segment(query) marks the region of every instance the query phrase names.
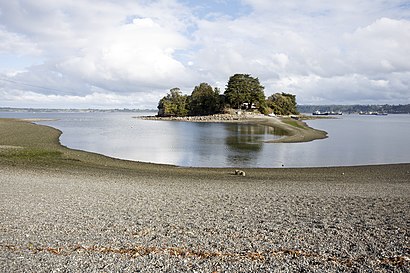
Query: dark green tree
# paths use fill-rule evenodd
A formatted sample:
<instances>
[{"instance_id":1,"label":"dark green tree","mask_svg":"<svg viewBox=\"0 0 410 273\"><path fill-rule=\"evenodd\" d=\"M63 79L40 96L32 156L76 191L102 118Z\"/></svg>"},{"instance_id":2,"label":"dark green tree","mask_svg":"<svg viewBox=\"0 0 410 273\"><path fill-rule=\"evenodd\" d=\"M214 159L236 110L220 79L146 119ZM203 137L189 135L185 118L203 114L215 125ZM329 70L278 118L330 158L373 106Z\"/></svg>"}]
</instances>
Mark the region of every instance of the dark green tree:
<instances>
[{"instance_id":1,"label":"dark green tree","mask_svg":"<svg viewBox=\"0 0 410 273\"><path fill-rule=\"evenodd\" d=\"M264 91L264 87L260 83L258 78L254 78L247 74L236 74L231 76L228 82L227 87L224 94L226 98L226 102L233 108L239 109L245 103L247 103L249 110L254 103L257 107L264 102L265 98Z\"/></svg>"},{"instance_id":2,"label":"dark green tree","mask_svg":"<svg viewBox=\"0 0 410 273\"><path fill-rule=\"evenodd\" d=\"M296 96L291 94L285 93L281 92L283 93L276 93L267 98L266 105L270 108L271 108L274 114L279 115L286 115L299 114L298 110L297 112Z\"/></svg>"},{"instance_id":3,"label":"dark green tree","mask_svg":"<svg viewBox=\"0 0 410 273\"><path fill-rule=\"evenodd\" d=\"M220 98L219 91L217 88L213 89L209 84L205 83L201 83L200 85L195 87L190 97L190 103L189 107L190 111L190 115L210 115L221 112L222 104Z\"/></svg>"},{"instance_id":4,"label":"dark green tree","mask_svg":"<svg viewBox=\"0 0 410 273\"><path fill-rule=\"evenodd\" d=\"M189 100L188 96L184 95L182 95L182 93L179 88L172 88L169 93L160 100L158 106L158 116L184 116L188 115Z\"/></svg>"}]
</instances>

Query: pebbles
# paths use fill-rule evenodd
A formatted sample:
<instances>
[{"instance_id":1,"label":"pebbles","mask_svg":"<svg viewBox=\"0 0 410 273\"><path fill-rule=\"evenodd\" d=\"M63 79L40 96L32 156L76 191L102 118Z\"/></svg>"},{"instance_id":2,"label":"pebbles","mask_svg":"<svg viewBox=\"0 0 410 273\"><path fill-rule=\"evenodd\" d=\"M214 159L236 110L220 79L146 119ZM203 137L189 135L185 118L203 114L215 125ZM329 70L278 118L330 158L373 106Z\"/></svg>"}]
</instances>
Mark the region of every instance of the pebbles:
<instances>
[{"instance_id":1,"label":"pebbles","mask_svg":"<svg viewBox=\"0 0 410 273\"><path fill-rule=\"evenodd\" d=\"M158 177L148 177L133 175L119 176L99 173L87 174L62 172L34 171L10 168L1 170L0 183L0 272L70 272L74 271L91 272L244 272L267 271L271 272L328 271L409 271L408 226L410 221L409 182L391 182L387 185L382 175L379 180L363 183L359 171L356 175L348 168L344 172L349 174L349 181L338 182L332 179L340 176L341 171L335 171L334 177L324 171L321 181L305 176L305 181L283 173L280 179L274 175L262 180L253 179L251 175L241 178L232 175L232 171L221 170L220 179L193 179L188 176L169 176L165 182ZM326 182L326 176L331 177L331 182Z\"/></svg>"}]
</instances>

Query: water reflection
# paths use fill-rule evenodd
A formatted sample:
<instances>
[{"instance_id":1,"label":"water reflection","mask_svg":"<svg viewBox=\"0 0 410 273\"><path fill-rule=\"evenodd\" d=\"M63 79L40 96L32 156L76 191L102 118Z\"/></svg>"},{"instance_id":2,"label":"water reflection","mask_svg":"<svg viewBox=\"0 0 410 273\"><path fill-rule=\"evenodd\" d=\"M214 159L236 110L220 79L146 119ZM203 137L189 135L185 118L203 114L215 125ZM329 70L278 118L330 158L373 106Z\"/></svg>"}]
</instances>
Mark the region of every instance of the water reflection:
<instances>
[{"instance_id":1,"label":"water reflection","mask_svg":"<svg viewBox=\"0 0 410 273\"><path fill-rule=\"evenodd\" d=\"M263 149L265 141L277 138L277 136L274 136L275 130L271 127L254 124L247 124L240 123L236 124L230 124L224 127L227 132L225 140L225 144L227 148L227 153L226 158L228 162L228 165L247 165L258 160L259 156Z\"/></svg>"},{"instance_id":2,"label":"water reflection","mask_svg":"<svg viewBox=\"0 0 410 273\"><path fill-rule=\"evenodd\" d=\"M262 147L263 136L260 129L256 126L239 124L233 124L230 126L225 126L225 128L228 132L225 140L225 144L232 150L248 151L259 151Z\"/></svg>"}]
</instances>

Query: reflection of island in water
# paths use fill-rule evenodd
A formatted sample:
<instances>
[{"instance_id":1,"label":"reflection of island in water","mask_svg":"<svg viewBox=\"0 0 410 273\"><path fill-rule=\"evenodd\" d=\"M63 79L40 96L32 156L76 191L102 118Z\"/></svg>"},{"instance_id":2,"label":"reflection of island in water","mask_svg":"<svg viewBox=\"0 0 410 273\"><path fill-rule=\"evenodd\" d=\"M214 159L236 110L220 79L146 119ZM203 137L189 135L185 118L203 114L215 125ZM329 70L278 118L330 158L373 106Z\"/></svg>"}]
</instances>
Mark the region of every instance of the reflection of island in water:
<instances>
[{"instance_id":1,"label":"reflection of island in water","mask_svg":"<svg viewBox=\"0 0 410 273\"><path fill-rule=\"evenodd\" d=\"M239 123L226 125L225 128L227 132L225 140L228 154L227 159L232 165L254 161L255 159L263 148L264 142L270 140L279 138L285 134L285 131L273 127L255 124Z\"/></svg>"}]
</instances>

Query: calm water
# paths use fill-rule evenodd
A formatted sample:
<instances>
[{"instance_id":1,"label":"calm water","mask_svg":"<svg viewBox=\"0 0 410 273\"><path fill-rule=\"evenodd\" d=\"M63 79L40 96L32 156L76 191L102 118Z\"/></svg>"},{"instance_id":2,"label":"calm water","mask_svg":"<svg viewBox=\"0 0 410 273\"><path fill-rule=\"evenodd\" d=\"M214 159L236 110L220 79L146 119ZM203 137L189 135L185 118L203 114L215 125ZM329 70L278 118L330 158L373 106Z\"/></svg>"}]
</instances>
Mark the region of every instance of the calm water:
<instances>
[{"instance_id":1,"label":"calm water","mask_svg":"<svg viewBox=\"0 0 410 273\"><path fill-rule=\"evenodd\" d=\"M314 120L307 122L310 126L327 131L330 138L306 143L282 144L263 143L264 141L280 137L276 135L281 133L268 127L242 124L172 122L164 121L149 121L132 118L137 115L145 115L154 113L0 113L0 117L35 118L51 118L59 120L40 123L60 129L63 133L60 139L62 144L71 148L95 152L118 158L148 162L163 163L184 166L217 167L282 167L301 167L353 165L395 163L410 163L410 115L367 116L351 115L343 115L340 119Z\"/></svg>"}]
</instances>

